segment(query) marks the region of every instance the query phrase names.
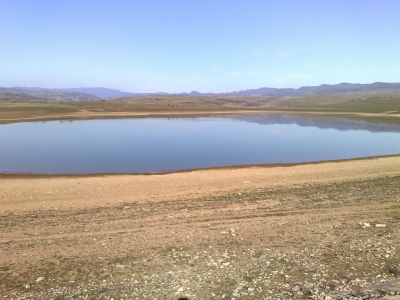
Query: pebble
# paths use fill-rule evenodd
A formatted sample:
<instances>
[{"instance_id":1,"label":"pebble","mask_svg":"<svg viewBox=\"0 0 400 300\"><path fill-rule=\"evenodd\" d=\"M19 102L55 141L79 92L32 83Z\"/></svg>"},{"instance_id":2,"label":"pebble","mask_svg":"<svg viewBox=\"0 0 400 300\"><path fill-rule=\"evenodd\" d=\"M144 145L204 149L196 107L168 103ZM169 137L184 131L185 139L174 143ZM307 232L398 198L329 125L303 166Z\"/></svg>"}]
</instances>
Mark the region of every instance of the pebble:
<instances>
[{"instance_id":1,"label":"pebble","mask_svg":"<svg viewBox=\"0 0 400 300\"><path fill-rule=\"evenodd\" d=\"M379 227L377 228L382 227L386 227L386 224L375 224L375 227Z\"/></svg>"}]
</instances>

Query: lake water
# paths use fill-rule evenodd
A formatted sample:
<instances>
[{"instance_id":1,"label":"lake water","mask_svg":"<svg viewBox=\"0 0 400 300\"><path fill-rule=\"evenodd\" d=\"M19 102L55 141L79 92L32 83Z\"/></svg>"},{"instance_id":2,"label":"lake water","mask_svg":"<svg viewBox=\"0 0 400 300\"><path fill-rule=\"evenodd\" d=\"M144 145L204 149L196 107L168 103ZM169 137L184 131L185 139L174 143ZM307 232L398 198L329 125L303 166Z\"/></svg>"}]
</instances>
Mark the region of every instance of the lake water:
<instances>
[{"instance_id":1,"label":"lake water","mask_svg":"<svg viewBox=\"0 0 400 300\"><path fill-rule=\"evenodd\" d=\"M365 121L356 121L343 119L306 117L282 115L258 115L235 115L219 117L171 118L148 118L101 120L31 122L0 125L0 173L56 173L60 174L107 173L133 173L160 172L221 166L290 163L340 159L395 154L400 154L400 126L376 124Z\"/></svg>"}]
</instances>

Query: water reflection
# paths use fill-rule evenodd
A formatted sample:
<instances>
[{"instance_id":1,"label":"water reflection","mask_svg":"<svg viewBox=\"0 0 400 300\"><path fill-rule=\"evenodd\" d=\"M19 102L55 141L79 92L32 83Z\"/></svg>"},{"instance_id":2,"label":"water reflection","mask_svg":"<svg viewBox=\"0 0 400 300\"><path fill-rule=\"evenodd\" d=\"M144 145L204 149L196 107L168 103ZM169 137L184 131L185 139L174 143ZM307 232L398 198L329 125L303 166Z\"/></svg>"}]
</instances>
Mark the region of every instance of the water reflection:
<instances>
[{"instance_id":1,"label":"water reflection","mask_svg":"<svg viewBox=\"0 0 400 300\"><path fill-rule=\"evenodd\" d=\"M367 118L352 119L350 118L338 117L299 115L267 115L256 115L243 117L239 116L239 117L232 116L228 117L236 120L264 125L281 124L295 124L299 126L306 127L308 126L315 127L322 129L333 129L346 131L347 130L366 130L372 132L400 132L400 127L399 125L384 123L384 119L380 122L375 122Z\"/></svg>"}]
</instances>

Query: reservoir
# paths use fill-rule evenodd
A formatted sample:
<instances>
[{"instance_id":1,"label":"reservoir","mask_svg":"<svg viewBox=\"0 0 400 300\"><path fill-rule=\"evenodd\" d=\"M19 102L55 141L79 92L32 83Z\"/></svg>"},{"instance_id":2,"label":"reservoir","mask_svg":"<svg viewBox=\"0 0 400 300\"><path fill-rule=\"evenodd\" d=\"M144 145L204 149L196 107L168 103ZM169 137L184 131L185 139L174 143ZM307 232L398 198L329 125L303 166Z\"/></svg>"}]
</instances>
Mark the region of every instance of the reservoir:
<instances>
[{"instance_id":1,"label":"reservoir","mask_svg":"<svg viewBox=\"0 0 400 300\"><path fill-rule=\"evenodd\" d=\"M367 120L355 120L340 118L258 114L245 114L213 117L170 118L144 118L66 121L29 122L0 125L0 173L82 174L105 173L132 173L165 172L190 169L242 165L299 163L306 162L343 159L396 154L400 154L400 126L371 122Z\"/></svg>"}]
</instances>

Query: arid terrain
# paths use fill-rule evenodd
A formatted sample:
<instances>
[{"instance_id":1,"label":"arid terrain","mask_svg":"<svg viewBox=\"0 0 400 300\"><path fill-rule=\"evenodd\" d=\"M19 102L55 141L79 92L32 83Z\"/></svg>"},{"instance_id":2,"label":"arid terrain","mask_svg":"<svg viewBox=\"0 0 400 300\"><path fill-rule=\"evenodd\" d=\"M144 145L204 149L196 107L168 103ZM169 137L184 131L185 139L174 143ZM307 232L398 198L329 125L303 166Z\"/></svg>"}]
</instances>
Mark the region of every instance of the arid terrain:
<instances>
[{"instance_id":1,"label":"arid terrain","mask_svg":"<svg viewBox=\"0 0 400 300\"><path fill-rule=\"evenodd\" d=\"M0 254L0 289L3 299L177 299L186 297L190 299L370 299L395 294L400 292L396 280L400 273L399 257L400 203L400 156L288 166L274 166L218 169L155 175L54 176L4 175L0 177L0 213L1 217ZM358 297L346 298L350 294Z\"/></svg>"},{"instance_id":2,"label":"arid terrain","mask_svg":"<svg viewBox=\"0 0 400 300\"><path fill-rule=\"evenodd\" d=\"M0 124L25 121L66 120L110 118L145 117L184 116L237 113L250 113L254 112L277 113L316 114L333 115L343 115L355 117L364 116L379 122L400 124L400 95L372 95L368 94L332 95L310 95L294 97L275 98L264 96L234 96L230 95L210 96L162 96L158 95L138 97L130 97L107 101L77 102L58 101L52 102L39 102L34 99L30 101L6 101L2 99L0 93Z\"/></svg>"},{"instance_id":3,"label":"arid terrain","mask_svg":"<svg viewBox=\"0 0 400 300\"><path fill-rule=\"evenodd\" d=\"M263 1L123 0L0 0L0 300L400 300L400 0Z\"/></svg>"},{"instance_id":4,"label":"arid terrain","mask_svg":"<svg viewBox=\"0 0 400 300\"><path fill-rule=\"evenodd\" d=\"M0 174L0 299L237 299L399 299L400 291L400 155L343 161L288 165L222 168L153 175L79 175L69 176ZM399 124L400 98L382 97L353 99L351 95L332 97L309 96L301 98L277 100L265 99L254 106L243 105L257 98L190 99L178 98L161 101L153 97L125 99L110 102L72 103L0 102L0 123L21 121L154 116L176 116L258 111L315 114L329 114L368 117L371 121Z\"/></svg>"}]
</instances>

